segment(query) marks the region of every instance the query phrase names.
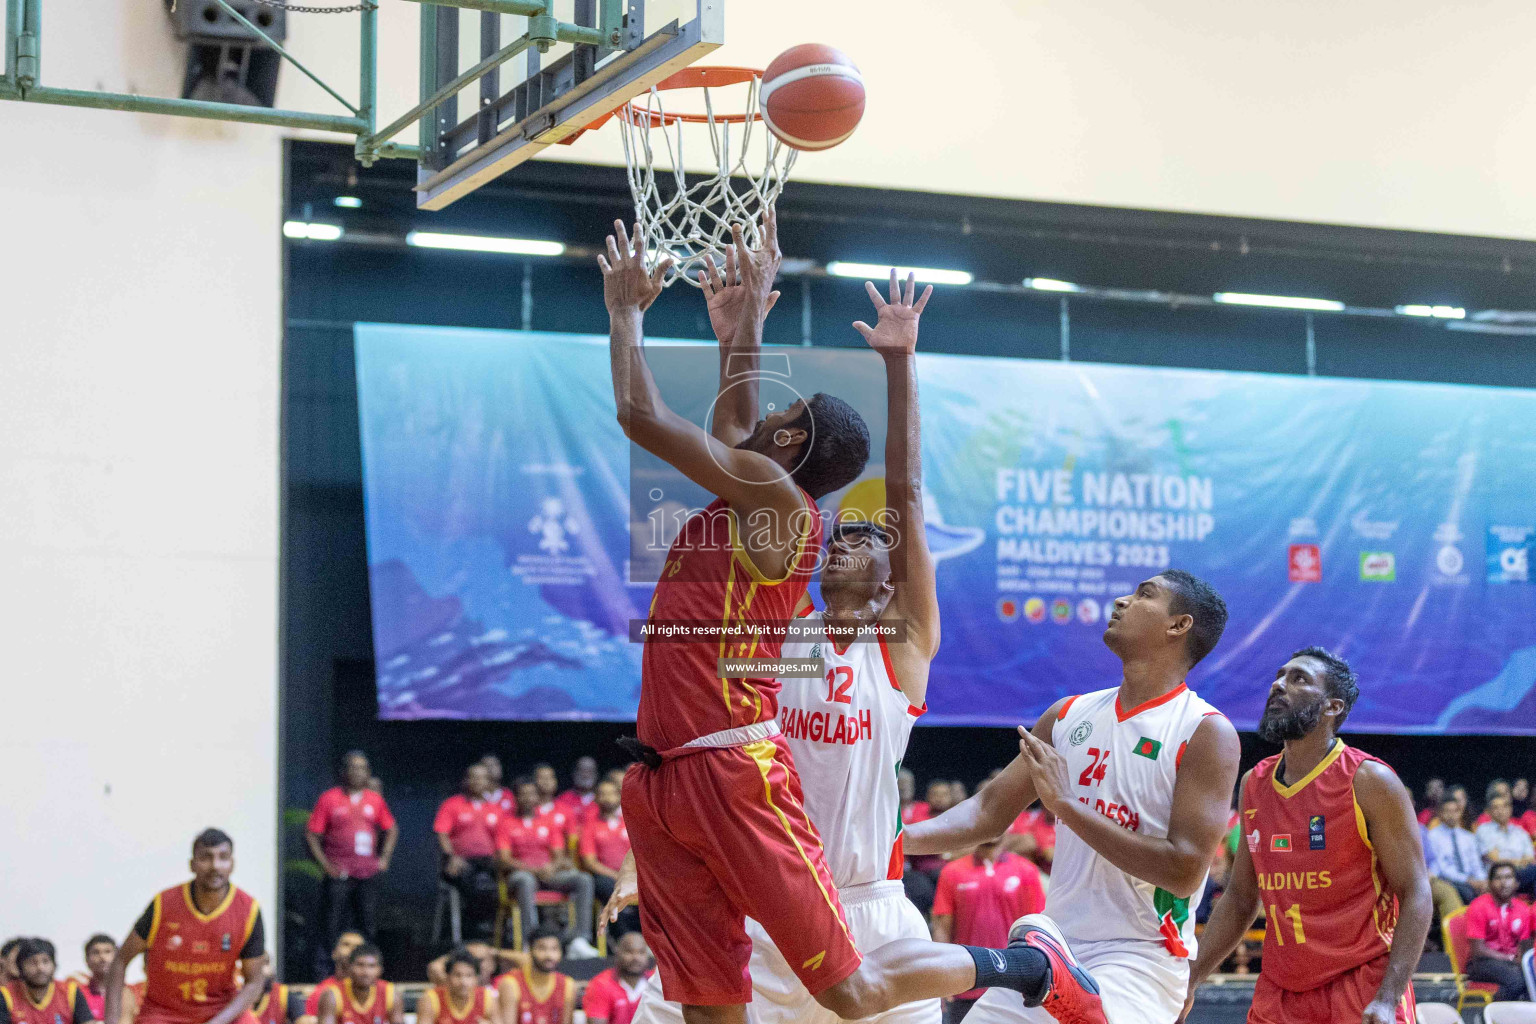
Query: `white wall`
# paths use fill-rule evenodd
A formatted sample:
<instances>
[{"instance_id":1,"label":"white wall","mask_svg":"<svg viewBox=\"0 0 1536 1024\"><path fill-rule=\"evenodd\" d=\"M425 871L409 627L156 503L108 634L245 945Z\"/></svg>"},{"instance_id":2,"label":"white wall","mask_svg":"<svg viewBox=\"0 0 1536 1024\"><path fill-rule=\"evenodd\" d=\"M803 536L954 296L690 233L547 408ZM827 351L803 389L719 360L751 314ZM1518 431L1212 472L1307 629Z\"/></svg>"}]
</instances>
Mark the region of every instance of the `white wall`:
<instances>
[{"instance_id":1,"label":"white wall","mask_svg":"<svg viewBox=\"0 0 1536 1024\"><path fill-rule=\"evenodd\" d=\"M56 941L64 970L80 967L82 941L95 930L124 935L152 893L185 878L191 836L211 824L237 839L235 882L258 896L275 930L277 449L279 340L280 142L277 131L0 102L0 632L6 674L0 692L0 935L41 934ZM55 3L46 8L45 75L50 84L175 93L181 61L157 4Z\"/></svg>"},{"instance_id":2,"label":"white wall","mask_svg":"<svg viewBox=\"0 0 1536 1024\"><path fill-rule=\"evenodd\" d=\"M1164 0L975 0L960 5L904 0L727 0L727 42L707 62L761 67L789 45L814 40L843 47L865 74L870 103L860 132L837 149L804 157L795 171L801 179L1012 197L1516 237L1536 238L1536 191L1529 184L1536 157L1536 91L1529 86L1536 8L1526 0L1488 0L1452 8L1437 0ZM397 114L416 101L416 5L387 1L383 10L384 106ZM295 48L322 62L356 50L344 19L295 19ZM612 128L570 147L552 147L547 156L600 162L623 159ZM289 74L288 95L328 102L319 91ZM683 0L651 0L651 6L681 7Z\"/></svg>"}]
</instances>

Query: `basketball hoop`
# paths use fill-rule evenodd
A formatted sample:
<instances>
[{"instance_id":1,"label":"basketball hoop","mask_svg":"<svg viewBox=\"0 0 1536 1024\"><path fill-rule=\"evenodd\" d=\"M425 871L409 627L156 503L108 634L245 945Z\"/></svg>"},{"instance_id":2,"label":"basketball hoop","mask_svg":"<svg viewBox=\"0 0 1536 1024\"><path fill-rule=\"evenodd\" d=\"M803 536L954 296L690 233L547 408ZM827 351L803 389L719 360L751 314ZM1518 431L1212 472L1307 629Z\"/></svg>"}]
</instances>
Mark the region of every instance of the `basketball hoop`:
<instances>
[{"instance_id":1,"label":"basketball hoop","mask_svg":"<svg viewBox=\"0 0 1536 1024\"><path fill-rule=\"evenodd\" d=\"M620 123L628 174L637 220L646 238L650 265L666 254L675 261L665 283L681 278L696 286L707 255L723 270L725 249L731 245L731 224L742 224L746 243L758 246L761 213L776 202L797 153L764 127L758 106L761 71L730 67L689 67L673 74L617 110L612 116ZM685 170L685 141L691 138L691 152L705 145L706 136L715 169L689 182ZM687 89L702 91L702 112L668 110L662 94ZM739 112L717 112L712 90L745 84L747 94ZM657 157L666 157L658 172Z\"/></svg>"}]
</instances>

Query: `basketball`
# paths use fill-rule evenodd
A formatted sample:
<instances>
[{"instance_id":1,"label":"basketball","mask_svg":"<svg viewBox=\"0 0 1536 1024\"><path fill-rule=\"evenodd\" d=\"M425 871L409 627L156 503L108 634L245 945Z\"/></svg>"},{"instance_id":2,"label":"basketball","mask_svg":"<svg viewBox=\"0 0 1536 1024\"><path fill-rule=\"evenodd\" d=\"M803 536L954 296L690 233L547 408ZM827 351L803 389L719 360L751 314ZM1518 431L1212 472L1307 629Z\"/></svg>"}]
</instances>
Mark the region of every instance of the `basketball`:
<instances>
[{"instance_id":1,"label":"basketball","mask_svg":"<svg viewBox=\"0 0 1536 1024\"><path fill-rule=\"evenodd\" d=\"M864 110L865 92L862 77L856 66L840 50L821 44L802 44L790 48L772 61L762 75L760 101L764 122L772 133L790 147L800 150L818 150L830 148L846 140L858 126Z\"/></svg>"}]
</instances>

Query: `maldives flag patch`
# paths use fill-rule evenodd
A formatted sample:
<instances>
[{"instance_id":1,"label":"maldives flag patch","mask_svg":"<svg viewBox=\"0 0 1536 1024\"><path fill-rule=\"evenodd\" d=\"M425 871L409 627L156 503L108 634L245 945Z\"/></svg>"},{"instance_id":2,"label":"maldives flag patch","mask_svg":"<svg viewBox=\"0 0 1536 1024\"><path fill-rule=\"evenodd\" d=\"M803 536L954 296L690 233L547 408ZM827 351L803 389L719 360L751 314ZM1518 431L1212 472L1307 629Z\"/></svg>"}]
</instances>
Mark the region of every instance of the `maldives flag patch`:
<instances>
[{"instance_id":1,"label":"maldives flag patch","mask_svg":"<svg viewBox=\"0 0 1536 1024\"><path fill-rule=\"evenodd\" d=\"M1271 847L1271 851L1284 852L1288 852L1292 850L1291 836L1288 834L1276 834L1272 836Z\"/></svg>"},{"instance_id":2,"label":"maldives flag patch","mask_svg":"<svg viewBox=\"0 0 1536 1024\"><path fill-rule=\"evenodd\" d=\"M1133 749L1133 753L1153 760L1157 759L1162 748L1162 743L1147 737L1142 737Z\"/></svg>"}]
</instances>

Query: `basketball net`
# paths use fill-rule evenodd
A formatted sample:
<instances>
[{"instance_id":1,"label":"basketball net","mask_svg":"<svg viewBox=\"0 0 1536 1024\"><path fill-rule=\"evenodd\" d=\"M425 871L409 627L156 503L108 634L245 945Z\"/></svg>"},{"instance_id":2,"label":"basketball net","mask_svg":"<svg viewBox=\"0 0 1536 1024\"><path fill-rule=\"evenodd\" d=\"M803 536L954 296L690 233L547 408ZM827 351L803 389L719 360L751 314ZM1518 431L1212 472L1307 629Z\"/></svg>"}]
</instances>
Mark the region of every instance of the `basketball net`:
<instances>
[{"instance_id":1,"label":"basketball net","mask_svg":"<svg viewBox=\"0 0 1536 1024\"><path fill-rule=\"evenodd\" d=\"M705 269L707 255L723 273L725 249L732 245L731 224L741 224L747 245L758 246L762 212L776 202L797 154L763 126L758 108L759 74L741 69L689 68L627 103L617 112L636 217L647 242L647 264L653 267L664 254L675 261L663 284L669 285L679 277L697 287L699 271ZM746 84L746 106L741 113L716 113L712 87ZM682 89L703 93L703 114L667 112L662 93ZM685 157L704 148L706 137L714 172L689 175L685 170Z\"/></svg>"}]
</instances>

